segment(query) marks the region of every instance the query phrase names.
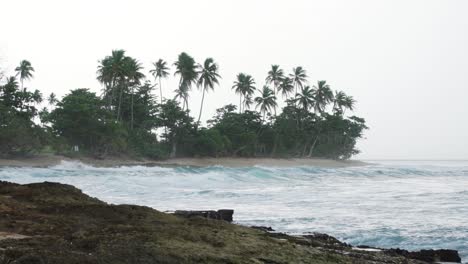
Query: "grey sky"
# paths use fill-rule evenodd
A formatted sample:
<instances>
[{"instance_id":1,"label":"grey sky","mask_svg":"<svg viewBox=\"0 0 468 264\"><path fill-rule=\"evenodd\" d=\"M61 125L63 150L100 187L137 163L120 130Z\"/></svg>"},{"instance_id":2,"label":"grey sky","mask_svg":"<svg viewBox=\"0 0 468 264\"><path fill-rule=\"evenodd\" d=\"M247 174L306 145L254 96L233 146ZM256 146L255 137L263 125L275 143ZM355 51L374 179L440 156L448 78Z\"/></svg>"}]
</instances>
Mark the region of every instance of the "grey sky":
<instances>
[{"instance_id":1,"label":"grey sky","mask_svg":"<svg viewBox=\"0 0 468 264\"><path fill-rule=\"evenodd\" d=\"M95 78L97 61L110 53L112 49L125 49L129 55L137 58L149 69L152 61L162 58L172 63L179 52L186 51L199 62L211 56L219 63L223 79L215 92L207 95L203 119L211 118L215 109L229 103L238 103L238 98L230 89L236 74L242 71L253 75L258 86L263 85L265 76L271 64L278 64L288 71L299 64L307 69L312 83L319 79L327 80L332 88L342 90L354 96L358 102L355 114L365 118L371 128L359 145L363 153L356 158L365 159L383 158L400 159L416 158L425 159L468 159L468 1L447 0L435 1L424 0L300 1L291 0L273 1L248 0L126 1L42 1L0 0L1 11L0 64L10 72L21 59L29 59L36 69L35 79L26 86L41 89L45 95L53 92L63 96L69 89L86 87L98 92L101 88ZM191 93L190 106L193 116L197 116L201 95L195 90ZM176 88L176 80L172 78L162 84L166 94Z\"/></svg>"}]
</instances>

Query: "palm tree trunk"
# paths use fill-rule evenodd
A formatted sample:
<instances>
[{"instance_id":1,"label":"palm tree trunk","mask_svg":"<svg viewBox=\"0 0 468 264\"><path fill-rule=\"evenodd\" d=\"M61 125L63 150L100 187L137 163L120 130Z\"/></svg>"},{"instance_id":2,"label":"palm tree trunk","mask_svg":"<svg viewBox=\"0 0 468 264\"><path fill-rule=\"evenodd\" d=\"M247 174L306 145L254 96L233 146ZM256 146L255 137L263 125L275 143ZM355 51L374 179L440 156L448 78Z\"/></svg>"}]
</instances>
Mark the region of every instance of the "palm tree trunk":
<instances>
[{"instance_id":1,"label":"palm tree trunk","mask_svg":"<svg viewBox=\"0 0 468 264\"><path fill-rule=\"evenodd\" d=\"M203 106L204 101L205 89L203 89L202 99L201 102L200 111L198 121L199 123L201 118Z\"/></svg>"},{"instance_id":2,"label":"palm tree trunk","mask_svg":"<svg viewBox=\"0 0 468 264\"><path fill-rule=\"evenodd\" d=\"M119 103L118 107L117 116L117 120L119 121L120 119L121 107L123 92L123 86L121 85L119 85L120 87Z\"/></svg>"},{"instance_id":3,"label":"palm tree trunk","mask_svg":"<svg viewBox=\"0 0 468 264\"><path fill-rule=\"evenodd\" d=\"M131 102L131 130L133 130L134 116L134 89L132 86Z\"/></svg>"},{"instance_id":4,"label":"palm tree trunk","mask_svg":"<svg viewBox=\"0 0 468 264\"><path fill-rule=\"evenodd\" d=\"M317 135L314 141L309 150L308 157L310 158L312 156L313 150L316 144L319 137L318 135Z\"/></svg>"},{"instance_id":5,"label":"palm tree trunk","mask_svg":"<svg viewBox=\"0 0 468 264\"><path fill-rule=\"evenodd\" d=\"M162 91L161 81L161 77L159 77L159 82L160 96L160 102L162 105L163 100Z\"/></svg>"},{"instance_id":6,"label":"palm tree trunk","mask_svg":"<svg viewBox=\"0 0 468 264\"><path fill-rule=\"evenodd\" d=\"M114 99L115 93L115 77L113 77L112 79L111 88L110 86L111 92L111 96L109 102L109 108L110 110Z\"/></svg>"},{"instance_id":7,"label":"palm tree trunk","mask_svg":"<svg viewBox=\"0 0 468 264\"><path fill-rule=\"evenodd\" d=\"M159 81L160 97L160 102L162 106L163 101L162 92L161 77L159 77ZM165 134L167 134L167 128L165 125L164 128Z\"/></svg>"},{"instance_id":8,"label":"palm tree trunk","mask_svg":"<svg viewBox=\"0 0 468 264\"><path fill-rule=\"evenodd\" d=\"M241 114L242 110L241 106L242 98L242 94L240 94L239 109L239 114Z\"/></svg>"}]
</instances>

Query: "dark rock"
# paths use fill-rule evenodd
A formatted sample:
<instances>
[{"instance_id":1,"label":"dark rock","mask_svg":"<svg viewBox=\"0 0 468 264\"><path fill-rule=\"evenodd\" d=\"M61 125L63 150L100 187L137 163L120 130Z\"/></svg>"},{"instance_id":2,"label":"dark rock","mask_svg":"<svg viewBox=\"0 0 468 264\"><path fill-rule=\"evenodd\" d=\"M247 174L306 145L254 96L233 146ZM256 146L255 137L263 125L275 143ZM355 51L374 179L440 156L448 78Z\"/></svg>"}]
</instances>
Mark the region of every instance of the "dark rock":
<instances>
[{"instance_id":1,"label":"dark rock","mask_svg":"<svg viewBox=\"0 0 468 264\"><path fill-rule=\"evenodd\" d=\"M221 209L217 211L218 213L219 219L230 222L234 221L233 220L233 218L234 210L230 209Z\"/></svg>"},{"instance_id":2,"label":"dark rock","mask_svg":"<svg viewBox=\"0 0 468 264\"><path fill-rule=\"evenodd\" d=\"M310 235L304 235L303 237L309 240L322 245L334 248L345 248L352 247L348 244L340 241L334 237L326 234L320 233L313 233Z\"/></svg>"},{"instance_id":3,"label":"dark rock","mask_svg":"<svg viewBox=\"0 0 468 264\"><path fill-rule=\"evenodd\" d=\"M210 219L223 220L228 222L232 222L233 220L233 216L234 210L228 209L221 209L217 211L211 210L202 211L186 210L176 210L174 213L175 215L188 218L193 217L201 217Z\"/></svg>"},{"instance_id":4,"label":"dark rock","mask_svg":"<svg viewBox=\"0 0 468 264\"><path fill-rule=\"evenodd\" d=\"M271 232L276 231L273 228L264 226L251 226L251 228L261 230L267 232Z\"/></svg>"},{"instance_id":5,"label":"dark rock","mask_svg":"<svg viewBox=\"0 0 468 264\"><path fill-rule=\"evenodd\" d=\"M407 258L419 260L427 262L450 262L461 263L461 259L458 253L459 251L446 249L432 250L409 251L397 248L398 249L390 249L383 251L386 253L392 255L398 255L403 256Z\"/></svg>"}]
</instances>

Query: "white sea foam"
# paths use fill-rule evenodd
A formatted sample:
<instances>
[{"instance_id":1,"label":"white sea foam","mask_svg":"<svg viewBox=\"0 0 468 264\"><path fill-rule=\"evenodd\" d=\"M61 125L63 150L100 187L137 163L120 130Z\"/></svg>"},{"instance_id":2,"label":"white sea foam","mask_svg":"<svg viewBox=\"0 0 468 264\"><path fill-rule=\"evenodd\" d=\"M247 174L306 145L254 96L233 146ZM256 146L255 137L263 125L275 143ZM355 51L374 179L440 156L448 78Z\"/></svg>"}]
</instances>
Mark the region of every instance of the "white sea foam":
<instances>
[{"instance_id":1,"label":"white sea foam","mask_svg":"<svg viewBox=\"0 0 468 264\"><path fill-rule=\"evenodd\" d=\"M49 168L0 168L0 179L21 183L52 181L75 185L86 193L112 203L128 203L151 206L161 211L183 209L208 209L231 208L235 210L235 220L241 224L272 226L275 230L295 233L312 232L316 231L328 233L350 243L380 247L397 247L411 249L434 248L451 248L460 250L464 259L468 258L468 176L468 162L429 161L425 162L399 161L377 162L381 164L361 167L336 168L300 167L281 168L257 166L242 168L228 168L216 166L202 168L190 167L162 167L124 166L113 168L98 168L81 163L65 162Z\"/></svg>"}]
</instances>

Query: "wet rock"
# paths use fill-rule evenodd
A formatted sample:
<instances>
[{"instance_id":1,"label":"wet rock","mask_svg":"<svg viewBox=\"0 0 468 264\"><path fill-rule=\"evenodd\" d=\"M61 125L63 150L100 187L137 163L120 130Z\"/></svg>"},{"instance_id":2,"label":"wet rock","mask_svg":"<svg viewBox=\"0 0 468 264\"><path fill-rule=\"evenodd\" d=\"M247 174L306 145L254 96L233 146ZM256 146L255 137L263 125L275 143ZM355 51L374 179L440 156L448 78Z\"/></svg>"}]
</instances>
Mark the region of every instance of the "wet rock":
<instances>
[{"instance_id":1,"label":"wet rock","mask_svg":"<svg viewBox=\"0 0 468 264\"><path fill-rule=\"evenodd\" d=\"M234 210L230 209L221 209L216 211L214 210L204 210L206 211L200 210L201 211L193 210L176 210L174 213L175 215L184 217L188 218L193 217L201 217L209 219L213 219L222 220L229 222L233 222L233 216Z\"/></svg>"},{"instance_id":2,"label":"wet rock","mask_svg":"<svg viewBox=\"0 0 468 264\"><path fill-rule=\"evenodd\" d=\"M409 251L397 248L398 249L390 249L383 251L386 253L392 255L398 255L403 256L407 258L419 260L427 262L450 262L461 263L461 259L458 253L459 251L446 249L432 250Z\"/></svg>"}]
</instances>

